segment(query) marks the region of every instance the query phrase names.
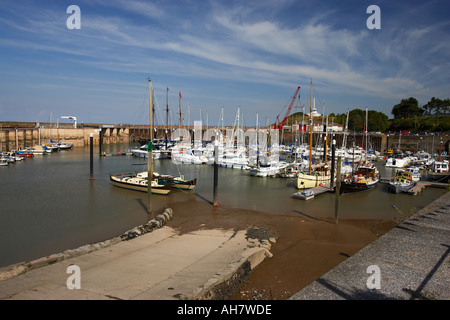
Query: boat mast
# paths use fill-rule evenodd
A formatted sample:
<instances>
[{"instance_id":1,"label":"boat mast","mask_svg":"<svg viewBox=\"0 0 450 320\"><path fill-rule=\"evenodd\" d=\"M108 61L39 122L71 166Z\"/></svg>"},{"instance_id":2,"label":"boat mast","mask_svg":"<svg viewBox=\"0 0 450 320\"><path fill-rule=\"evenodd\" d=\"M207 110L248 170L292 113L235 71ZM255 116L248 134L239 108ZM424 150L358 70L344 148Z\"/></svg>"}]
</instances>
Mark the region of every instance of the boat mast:
<instances>
[{"instance_id":1,"label":"boat mast","mask_svg":"<svg viewBox=\"0 0 450 320\"><path fill-rule=\"evenodd\" d=\"M312 108L312 80L311 78L310 87L310 134L309 153L309 174L311 174L312 166L312 158L311 160L312 154L312 141L313 127Z\"/></svg>"},{"instance_id":2,"label":"boat mast","mask_svg":"<svg viewBox=\"0 0 450 320\"><path fill-rule=\"evenodd\" d=\"M360 163L359 163L361 166L363 156L364 148L365 146L366 148L368 147L364 145L365 136L367 131L366 122L367 124L367 107L366 109L365 122L364 124L362 144L360 159Z\"/></svg>"},{"instance_id":3,"label":"boat mast","mask_svg":"<svg viewBox=\"0 0 450 320\"><path fill-rule=\"evenodd\" d=\"M366 121L365 128L366 144L365 142L366 146L365 161L365 163L367 163L368 149L369 151L368 146L369 148L368 143L368 109L366 106Z\"/></svg>"},{"instance_id":4,"label":"boat mast","mask_svg":"<svg viewBox=\"0 0 450 320\"><path fill-rule=\"evenodd\" d=\"M153 128L152 117L153 119L152 110L152 97L151 80L149 77L148 81L149 93L149 98L150 120L150 140L148 143L148 174L147 178L148 184L148 188L147 192L148 196L148 203L147 214L151 214L152 210L151 201L151 188L153 173L153 156L152 152L153 146Z\"/></svg>"},{"instance_id":5,"label":"boat mast","mask_svg":"<svg viewBox=\"0 0 450 320\"><path fill-rule=\"evenodd\" d=\"M169 90L167 86L166 91L166 121L165 138L165 147L167 151L168 129L169 128L168 125L169 112L168 101L168 92Z\"/></svg>"},{"instance_id":6,"label":"boat mast","mask_svg":"<svg viewBox=\"0 0 450 320\"><path fill-rule=\"evenodd\" d=\"M349 112L350 112L348 109L347 114L345 128L344 130L343 147L342 149L345 151L347 147L347 136L348 128Z\"/></svg>"},{"instance_id":7,"label":"boat mast","mask_svg":"<svg viewBox=\"0 0 450 320\"><path fill-rule=\"evenodd\" d=\"M259 125L258 112L256 115L256 164L258 169L259 167L259 146L258 141L259 129Z\"/></svg>"},{"instance_id":8,"label":"boat mast","mask_svg":"<svg viewBox=\"0 0 450 320\"><path fill-rule=\"evenodd\" d=\"M302 127L301 132L301 145L303 145L304 131L304 117L305 107L303 104L302 110L303 108L302 116L301 129Z\"/></svg>"},{"instance_id":9,"label":"boat mast","mask_svg":"<svg viewBox=\"0 0 450 320\"><path fill-rule=\"evenodd\" d=\"M181 104L181 92L179 92L179 128L181 128L182 122Z\"/></svg>"},{"instance_id":10,"label":"boat mast","mask_svg":"<svg viewBox=\"0 0 450 320\"><path fill-rule=\"evenodd\" d=\"M155 102L154 96L154 92L152 92L152 120L151 118L152 122L152 127L154 127L151 129L155 130L153 128L154 128L155 122L155 105L154 100Z\"/></svg>"}]
</instances>

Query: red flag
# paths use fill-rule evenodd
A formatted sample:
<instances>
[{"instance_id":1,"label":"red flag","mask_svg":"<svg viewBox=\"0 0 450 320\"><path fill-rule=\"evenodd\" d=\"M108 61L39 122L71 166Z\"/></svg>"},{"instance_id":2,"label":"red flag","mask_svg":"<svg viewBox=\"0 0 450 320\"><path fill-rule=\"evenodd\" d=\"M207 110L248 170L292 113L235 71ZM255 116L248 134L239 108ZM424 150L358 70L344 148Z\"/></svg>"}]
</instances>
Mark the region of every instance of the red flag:
<instances>
[{"instance_id":1,"label":"red flag","mask_svg":"<svg viewBox=\"0 0 450 320\"><path fill-rule=\"evenodd\" d=\"M181 92L179 92L179 96L181 100L182 97Z\"/></svg>"}]
</instances>

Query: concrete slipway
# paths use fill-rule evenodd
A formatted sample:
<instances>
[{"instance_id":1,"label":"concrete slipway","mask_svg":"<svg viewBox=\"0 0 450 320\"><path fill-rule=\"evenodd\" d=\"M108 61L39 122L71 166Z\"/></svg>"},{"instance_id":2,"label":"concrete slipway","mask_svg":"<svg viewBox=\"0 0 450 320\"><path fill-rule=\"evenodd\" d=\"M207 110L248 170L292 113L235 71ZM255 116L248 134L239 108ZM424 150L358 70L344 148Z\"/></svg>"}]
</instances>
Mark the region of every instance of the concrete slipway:
<instances>
[{"instance_id":1,"label":"concrete slipway","mask_svg":"<svg viewBox=\"0 0 450 320\"><path fill-rule=\"evenodd\" d=\"M236 286L243 275L248 273L268 256L271 257L269 240L248 239L245 231L235 232L231 230L202 230L180 235L171 228L161 226L137 237L146 228L136 228L114 241L68 251L62 254L43 258L30 262L7 267L0 271L0 299L37 300L75 300L79 299L86 300L110 299L131 300L139 299L152 300L206 299L222 299L230 294L229 290ZM68 289L76 283L75 274L79 274L80 289ZM79 272L75 271L68 269L72 265L79 266ZM128 241L122 241L124 237L133 238ZM163 217L156 222L164 221Z\"/></svg>"}]
</instances>

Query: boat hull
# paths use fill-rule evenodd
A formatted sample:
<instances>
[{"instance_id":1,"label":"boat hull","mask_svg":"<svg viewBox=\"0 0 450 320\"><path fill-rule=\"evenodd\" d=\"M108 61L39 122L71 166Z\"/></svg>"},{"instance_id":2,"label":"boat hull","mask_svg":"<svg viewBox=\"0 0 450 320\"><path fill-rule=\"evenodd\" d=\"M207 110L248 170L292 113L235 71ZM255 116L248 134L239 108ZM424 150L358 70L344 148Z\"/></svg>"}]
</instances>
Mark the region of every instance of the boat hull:
<instances>
[{"instance_id":1,"label":"boat hull","mask_svg":"<svg viewBox=\"0 0 450 320\"><path fill-rule=\"evenodd\" d=\"M392 193L398 194L401 193L407 193L418 183L416 182L410 184L392 183L393 182L389 183L389 192Z\"/></svg>"},{"instance_id":2,"label":"boat hull","mask_svg":"<svg viewBox=\"0 0 450 320\"><path fill-rule=\"evenodd\" d=\"M430 172L422 175L421 178L422 181L438 182L447 183L450 179L450 173L436 173Z\"/></svg>"},{"instance_id":3,"label":"boat hull","mask_svg":"<svg viewBox=\"0 0 450 320\"><path fill-rule=\"evenodd\" d=\"M340 192L340 194L349 194L359 192L366 191L374 189L375 185L376 184L360 183L353 182L351 183L341 183Z\"/></svg>"},{"instance_id":4,"label":"boat hull","mask_svg":"<svg viewBox=\"0 0 450 320\"><path fill-rule=\"evenodd\" d=\"M144 192L148 192L148 181L145 179L139 179L131 177L127 179L127 175L119 175L115 176L110 174L110 179L113 185L119 187L132 190ZM166 195L170 193L171 189L170 183L165 185L156 185L151 187L151 193L156 194L162 195Z\"/></svg>"},{"instance_id":5,"label":"boat hull","mask_svg":"<svg viewBox=\"0 0 450 320\"><path fill-rule=\"evenodd\" d=\"M329 184L331 180L331 176L329 175L312 175L301 173L299 173L297 177L297 189L313 188L322 185Z\"/></svg>"}]
</instances>

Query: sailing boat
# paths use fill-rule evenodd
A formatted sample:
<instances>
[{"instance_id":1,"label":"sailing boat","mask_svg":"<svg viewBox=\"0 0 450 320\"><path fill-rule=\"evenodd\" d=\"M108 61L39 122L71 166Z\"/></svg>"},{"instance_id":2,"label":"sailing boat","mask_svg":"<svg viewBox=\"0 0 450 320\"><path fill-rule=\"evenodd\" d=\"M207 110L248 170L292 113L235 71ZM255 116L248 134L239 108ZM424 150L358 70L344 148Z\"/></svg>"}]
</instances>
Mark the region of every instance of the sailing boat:
<instances>
[{"instance_id":1,"label":"sailing boat","mask_svg":"<svg viewBox=\"0 0 450 320\"><path fill-rule=\"evenodd\" d=\"M345 194L363 191L369 190L373 189L378 182L380 175L377 168L372 164L362 164L362 156L360 158L360 163L354 174L350 177L346 174L341 182L340 191L341 194ZM366 107L366 117L364 126L364 130L362 143L361 154L362 155L364 150L364 139L367 138L367 117L368 111ZM367 146L367 140L366 142L366 148Z\"/></svg>"},{"instance_id":2,"label":"sailing boat","mask_svg":"<svg viewBox=\"0 0 450 320\"><path fill-rule=\"evenodd\" d=\"M273 177L279 174L288 167L289 163L284 161L280 161L278 152L279 146L278 129L272 131L270 136L272 153L269 155L265 142L260 143L259 131L258 126L258 113L257 116L257 120L256 141L257 151L256 156L257 156L255 164L249 165L250 169L250 175L260 177ZM260 146L262 143L264 146L262 151L260 154Z\"/></svg>"},{"instance_id":3,"label":"sailing boat","mask_svg":"<svg viewBox=\"0 0 450 320\"><path fill-rule=\"evenodd\" d=\"M297 188L300 189L312 188L318 186L329 184L331 180L331 173L326 163L320 164L313 167L312 162L312 137L313 133L312 100L312 80L311 78L310 88L310 132L309 155L309 173L299 172L297 176Z\"/></svg>"},{"instance_id":4,"label":"sailing boat","mask_svg":"<svg viewBox=\"0 0 450 320\"><path fill-rule=\"evenodd\" d=\"M148 174L144 175L145 171L141 173L134 173L120 174L114 175L110 174L110 179L113 185L115 186L137 191L148 192ZM167 195L171 190L171 184L169 183L161 182L157 179L152 179L151 184L151 193L163 195Z\"/></svg>"},{"instance_id":5,"label":"sailing boat","mask_svg":"<svg viewBox=\"0 0 450 320\"><path fill-rule=\"evenodd\" d=\"M243 144L244 140L243 131L240 124L240 107L238 107L234 124L231 136L228 140L227 145L222 147L222 152L219 152L218 159L218 165L221 167L237 169L242 169L240 170L248 169L249 162L249 158L246 154L246 149ZM234 145L234 137L236 137L236 145ZM211 153L211 157L213 157L213 153ZM212 163L214 161L208 161Z\"/></svg>"},{"instance_id":6,"label":"sailing boat","mask_svg":"<svg viewBox=\"0 0 450 320\"><path fill-rule=\"evenodd\" d=\"M172 188L173 187L190 190L194 188L197 180L186 180L181 175L177 177L168 175L163 175L153 172L153 157L152 153L153 147L152 140L153 142L153 122L150 116L150 141L148 144L148 150L149 156L147 156L148 160L148 171L113 175L110 173L110 181L116 186L133 190L147 192L150 198L150 193L165 195L169 194ZM151 81L149 78L149 99L151 105ZM149 176L153 177L150 182Z\"/></svg>"},{"instance_id":7,"label":"sailing boat","mask_svg":"<svg viewBox=\"0 0 450 320\"><path fill-rule=\"evenodd\" d=\"M152 152L153 159L164 159L168 158L168 153L169 153L167 145L167 128L166 126L165 140L165 144L161 143L154 139L152 142L153 149ZM140 147L129 150L133 156L144 158L148 158L148 144L145 144ZM156 104L152 103L152 120L151 118L152 123L152 127L154 127L155 109L155 105ZM156 100L153 94L152 102ZM166 101L166 106L168 113L168 105ZM166 95L166 99L167 101L167 93ZM168 120L168 115L167 118Z\"/></svg>"}]
</instances>

